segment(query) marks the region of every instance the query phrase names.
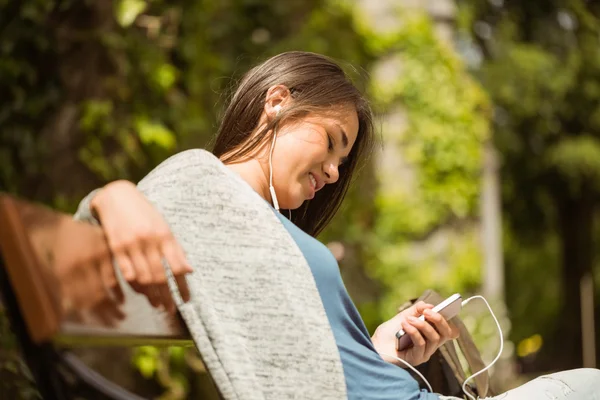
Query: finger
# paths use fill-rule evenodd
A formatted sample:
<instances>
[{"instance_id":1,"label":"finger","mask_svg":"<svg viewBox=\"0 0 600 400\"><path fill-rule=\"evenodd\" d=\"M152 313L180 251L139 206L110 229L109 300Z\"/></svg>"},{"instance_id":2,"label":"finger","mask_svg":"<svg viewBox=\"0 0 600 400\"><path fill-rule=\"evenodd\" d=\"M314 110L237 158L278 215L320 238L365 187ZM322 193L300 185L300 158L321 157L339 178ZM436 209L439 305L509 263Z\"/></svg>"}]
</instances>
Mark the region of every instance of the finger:
<instances>
[{"instance_id":1,"label":"finger","mask_svg":"<svg viewBox=\"0 0 600 400\"><path fill-rule=\"evenodd\" d=\"M112 299L119 304L122 304L124 300L124 295L121 287L117 279L113 265L111 260L103 258L99 263L99 267L101 278L106 290L110 292Z\"/></svg>"},{"instance_id":2,"label":"finger","mask_svg":"<svg viewBox=\"0 0 600 400\"><path fill-rule=\"evenodd\" d=\"M193 272L192 267L188 264L181 247L174 239L163 242L162 253L164 257L176 280L182 300L185 302L189 301L190 297L189 290L184 274L186 273Z\"/></svg>"},{"instance_id":3,"label":"finger","mask_svg":"<svg viewBox=\"0 0 600 400\"><path fill-rule=\"evenodd\" d=\"M157 285L157 290L159 291L162 303L166 311L171 314L175 312L175 304L172 298L172 297L171 293L167 284L166 283L161 285Z\"/></svg>"},{"instance_id":4,"label":"finger","mask_svg":"<svg viewBox=\"0 0 600 400\"><path fill-rule=\"evenodd\" d=\"M115 262L125 280L130 283L134 281L136 277L135 269L131 260L125 251L121 251L117 252L113 252Z\"/></svg>"},{"instance_id":5,"label":"finger","mask_svg":"<svg viewBox=\"0 0 600 400\"><path fill-rule=\"evenodd\" d=\"M434 329L434 327L427 322L415 317L409 317L408 320L409 324L418 329L428 343L435 343L439 342L440 338L440 334Z\"/></svg>"},{"instance_id":6,"label":"finger","mask_svg":"<svg viewBox=\"0 0 600 400\"><path fill-rule=\"evenodd\" d=\"M107 327L111 327L111 328L115 326L115 321L111 318L109 313L102 307L98 307L92 310L92 316L102 324L103 326Z\"/></svg>"},{"instance_id":7,"label":"finger","mask_svg":"<svg viewBox=\"0 0 600 400\"><path fill-rule=\"evenodd\" d=\"M141 294L146 295L147 288L144 286L134 281L129 283L132 289L136 292Z\"/></svg>"},{"instance_id":8,"label":"finger","mask_svg":"<svg viewBox=\"0 0 600 400\"><path fill-rule=\"evenodd\" d=\"M92 311L93 315L105 326L114 327L118 321L125 319L125 315L119 307L115 303L110 300L108 300L98 304Z\"/></svg>"},{"instance_id":9,"label":"finger","mask_svg":"<svg viewBox=\"0 0 600 400\"><path fill-rule=\"evenodd\" d=\"M146 261L147 259L152 278L152 284L158 296L158 300L165 310L169 310L172 306L172 299L167 287L165 291L162 286L166 284L166 277L165 270L162 263L162 257L156 246L149 246L145 248Z\"/></svg>"},{"instance_id":10,"label":"finger","mask_svg":"<svg viewBox=\"0 0 600 400\"><path fill-rule=\"evenodd\" d=\"M416 302L414 306L416 311L416 316L419 316L423 314L426 309L430 309L434 307L432 304L429 304L422 301Z\"/></svg>"},{"instance_id":11,"label":"finger","mask_svg":"<svg viewBox=\"0 0 600 400\"><path fill-rule=\"evenodd\" d=\"M129 257L132 261L136 276L136 281L143 286L153 283L151 269L147 260L142 251L140 247L134 247L128 250Z\"/></svg>"},{"instance_id":12,"label":"finger","mask_svg":"<svg viewBox=\"0 0 600 400\"><path fill-rule=\"evenodd\" d=\"M148 299L151 305L156 308L160 307L161 303L160 293L157 289L156 285L149 284L151 285L146 285L142 287L142 292Z\"/></svg>"},{"instance_id":13,"label":"finger","mask_svg":"<svg viewBox=\"0 0 600 400\"><path fill-rule=\"evenodd\" d=\"M427 322L411 316L408 320L409 324L417 328L420 333L424 338L426 343L425 349L425 353L428 358L439 347L440 339L440 334Z\"/></svg>"},{"instance_id":14,"label":"finger","mask_svg":"<svg viewBox=\"0 0 600 400\"><path fill-rule=\"evenodd\" d=\"M106 314L110 316L113 320L120 321L125 319L126 315L120 306L108 299L98 305L104 310Z\"/></svg>"},{"instance_id":15,"label":"finger","mask_svg":"<svg viewBox=\"0 0 600 400\"><path fill-rule=\"evenodd\" d=\"M407 321L403 321L402 326L405 332L410 336L413 346L406 350L407 353L410 353L414 361L417 362L423 359L425 351L426 346L426 342L425 340L417 328L412 325Z\"/></svg>"},{"instance_id":16,"label":"finger","mask_svg":"<svg viewBox=\"0 0 600 400\"><path fill-rule=\"evenodd\" d=\"M184 302L188 302L190 299L190 294L189 289L185 276L178 276L175 278L179 288L180 294L183 301Z\"/></svg>"},{"instance_id":17,"label":"finger","mask_svg":"<svg viewBox=\"0 0 600 400\"><path fill-rule=\"evenodd\" d=\"M182 248L172 235L169 239L164 242L162 250L164 255L168 262L174 275L177 276L193 272L193 267L189 263Z\"/></svg>"},{"instance_id":18,"label":"finger","mask_svg":"<svg viewBox=\"0 0 600 400\"><path fill-rule=\"evenodd\" d=\"M159 251L158 247L150 245L145 248L146 259L148 263L150 272L152 276L152 284L162 284L167 282L165 271L162 260L161 252Z\"/></svg>"},{"instance_id":19,"label":"finger","mask_svg":"<svg viewBox=\"0 0 600 400\"><path fill-rule=\"evenodd\" d=\"M426 321L433 325L435 329L439 334L442 339L440 340L444 342L452 338L452 331L448 323L444 317L440 314L434 312L430 310L425 310L423 315L425 316Z\"/></svg>"}]
</instances>

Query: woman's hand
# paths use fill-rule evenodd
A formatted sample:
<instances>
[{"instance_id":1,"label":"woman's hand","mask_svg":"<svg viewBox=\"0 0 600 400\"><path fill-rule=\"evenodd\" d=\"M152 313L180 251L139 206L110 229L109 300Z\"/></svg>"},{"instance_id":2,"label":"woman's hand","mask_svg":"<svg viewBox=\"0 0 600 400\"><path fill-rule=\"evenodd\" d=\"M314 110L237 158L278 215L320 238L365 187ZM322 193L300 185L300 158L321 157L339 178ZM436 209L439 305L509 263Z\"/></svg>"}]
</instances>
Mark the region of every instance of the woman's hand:
<instances>
[{"instance_id":1,"label":"woman's hand","mask_svg":"<svg viewBox=\"0 0 600 400\"><path fill-rule=\"evenodd\" d=\"M432 312L433 305L420 301L411 306L377 328L372 338L376 351L387 361L405 368L405 365L388 355L395 356L402 359L411 365L416 366L429 360L432 354L442 345L449 340L456 339L459 334L457 328L438 313ZM400 329L404 329L411 339L414 345L401 351L396 351L396 334ZM425 315L425 322L418 319L419 315Z\"/></svg>"},{"instance_id":2,"label":"woman's hand","mask_svg":"<svg viewBox=\"0 0 600 400\"><path fill-rule=\"evenodd\" d=\"M167 311L174 311L175 307L167 284L167 280L162 261L166 261L170 267L179 287L184 302L189 300L189 292L184 275L193 271L186 259L183 249L177 242L164 218L138 190L133 183L121 180L110 183L100 190L91 201L90 207L100 220L113 256L125 280L137 291L146 295L153 307L163 306Z\"/></svg>"}]
</instances>

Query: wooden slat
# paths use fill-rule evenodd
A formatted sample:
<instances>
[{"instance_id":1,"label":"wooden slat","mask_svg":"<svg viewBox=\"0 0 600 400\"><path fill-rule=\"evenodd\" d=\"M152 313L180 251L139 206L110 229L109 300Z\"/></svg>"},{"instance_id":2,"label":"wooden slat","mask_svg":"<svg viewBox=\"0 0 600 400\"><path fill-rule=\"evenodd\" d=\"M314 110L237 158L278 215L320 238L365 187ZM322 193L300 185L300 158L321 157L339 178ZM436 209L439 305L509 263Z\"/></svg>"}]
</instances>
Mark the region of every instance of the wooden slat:
<instances>
[{"instance_id":1,"label":"wooden slat","mask_svg":"<svg viewBox=\"0 0 600 400\"><path fill-rule=\"evenodd\" d=\"M37 343L50 341L70 345L129 345L191 343L188 333L178 318L163 311L152 308L144 296L136 293L118 277L125 296L125 301L121 308L126 318L110 328L105 326L80 299L84 290L83 297L108 301L110 297L104 286L96 284L99 278L97 266L104 262L110 262L110 253L101 228L73 220L72 216L56 212L48 208L20 200L0 193L0 249L8 275L32 340Z\"/></svg>"}]
</instances>

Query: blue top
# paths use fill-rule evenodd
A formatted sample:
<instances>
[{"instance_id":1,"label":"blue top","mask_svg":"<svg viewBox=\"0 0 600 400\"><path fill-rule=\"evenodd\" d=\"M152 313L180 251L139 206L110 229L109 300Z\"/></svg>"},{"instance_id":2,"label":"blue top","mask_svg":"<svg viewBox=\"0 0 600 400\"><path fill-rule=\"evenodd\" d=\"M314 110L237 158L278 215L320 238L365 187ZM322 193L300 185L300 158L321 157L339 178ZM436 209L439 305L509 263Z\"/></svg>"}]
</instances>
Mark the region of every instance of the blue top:
<instances>
[{"instance_id":1,"label":"blue top","mask_svg":"<svg viewBox=\"0 0 600 400\"><path fill-rule=\"evenodd\" d=\"M359 313L351 299L341 278L337 261L327 247L303 231L279 213L276 213L302 252L307 261L313 275L338 347L345 377L349 400L439 400L438 395L419 390L418 384L407 371L383 360L374 347L367 329Z\"/></svg>"}]
</instances>

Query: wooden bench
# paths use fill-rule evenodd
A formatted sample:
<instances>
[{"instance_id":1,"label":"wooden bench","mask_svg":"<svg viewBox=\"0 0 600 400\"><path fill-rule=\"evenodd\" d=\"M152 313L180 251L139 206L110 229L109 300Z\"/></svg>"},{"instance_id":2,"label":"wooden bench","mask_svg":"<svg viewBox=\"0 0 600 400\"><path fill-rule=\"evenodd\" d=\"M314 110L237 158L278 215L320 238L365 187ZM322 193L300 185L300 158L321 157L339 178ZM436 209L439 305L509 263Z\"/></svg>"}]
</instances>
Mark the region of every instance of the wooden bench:
<instances>
[{"instance_id":1,"label":"wooden bench","mask_svg":"<svg viewBox=\"0 0 600 400\"><path fill-rule=\"evenodd\" d=\"M89 289L89 280L98 279L99 273L95 266L102 262L110 262L111 256L101 228L93 225L73 220L72 216L0 193L0 288L4 302L28 363L36 376L36 369L52 368L51 361L41 359L43 354L56 355L56 349L74 346L116 345L120 346L192 344L189 334L177 315L173 316L152 307L145 296L136 293L117 276L125 296L121 309L125 315L124 319L111 326L106 326L82 303L75 300L74 294L78 288L87 288L86 296L103 301L111 301L110 293L102 286L96 285ZM57 390L51 382L43 382L44 371L38 371L37 381L44 398L65 398L54 395Z\"/></svg>"}]
</instances>

